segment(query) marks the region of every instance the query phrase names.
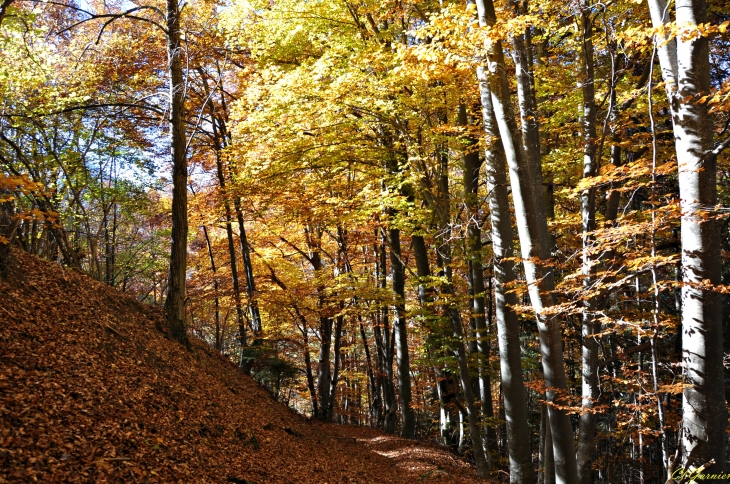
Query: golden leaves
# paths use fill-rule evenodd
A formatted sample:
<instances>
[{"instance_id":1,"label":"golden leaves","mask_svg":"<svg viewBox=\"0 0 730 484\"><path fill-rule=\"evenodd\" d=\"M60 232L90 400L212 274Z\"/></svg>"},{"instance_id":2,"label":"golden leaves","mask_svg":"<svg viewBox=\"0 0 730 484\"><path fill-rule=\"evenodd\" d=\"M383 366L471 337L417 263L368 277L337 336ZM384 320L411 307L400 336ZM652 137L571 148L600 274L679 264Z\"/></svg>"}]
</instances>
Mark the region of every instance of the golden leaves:
<instances>
[{"instance_id":1,"label":"golden leaves","mask_svg":"<svg viewBox=\"0 0 730 484\"><path fill-rule=\"evenodd\" d=\"M649 45L656 37L661 45L665 45L671 40L677 38L685 42L688 42L702 37L709 38L719 35L725 34L730 26L730 21L725 21L720 24L704 23L697 24L691 23L686 23L678 25L674 22L670 22L656 27L629 27L617 33L617 38L621 40L626 46L634 48ZM632 0L636 3L642 3L642 0Z\"/></svg>"}]
</instances>

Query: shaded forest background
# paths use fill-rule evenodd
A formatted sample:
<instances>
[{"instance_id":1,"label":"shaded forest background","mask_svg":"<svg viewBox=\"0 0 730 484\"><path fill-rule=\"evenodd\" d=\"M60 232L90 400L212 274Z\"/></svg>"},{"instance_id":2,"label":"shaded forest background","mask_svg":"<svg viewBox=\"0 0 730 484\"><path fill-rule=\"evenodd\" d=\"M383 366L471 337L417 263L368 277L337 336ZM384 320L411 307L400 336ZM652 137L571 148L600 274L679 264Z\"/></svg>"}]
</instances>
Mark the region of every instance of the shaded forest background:
<instances>
[{"instance_id":1,"label":"shaded forest background","mask_svg":"<svg viewBox=\"0 0 730 484\"><path fill-rule=\"evenodd\" d=\"M184 343L188 331L237 364L297 412L323 420L375 427L410 438L436 439L474 460L481 475L509 475L512 482L666 482L677 468L706 466L713 473L725 470L728 332L730 324L729 160L723 151L730 143L730 11L724 1L519 1L499 2L323 1L68 2L6 0L0 9L0 272L12 246L79 270L143 302L165 305L174 338Z\"/></svg>"}]
</instances>

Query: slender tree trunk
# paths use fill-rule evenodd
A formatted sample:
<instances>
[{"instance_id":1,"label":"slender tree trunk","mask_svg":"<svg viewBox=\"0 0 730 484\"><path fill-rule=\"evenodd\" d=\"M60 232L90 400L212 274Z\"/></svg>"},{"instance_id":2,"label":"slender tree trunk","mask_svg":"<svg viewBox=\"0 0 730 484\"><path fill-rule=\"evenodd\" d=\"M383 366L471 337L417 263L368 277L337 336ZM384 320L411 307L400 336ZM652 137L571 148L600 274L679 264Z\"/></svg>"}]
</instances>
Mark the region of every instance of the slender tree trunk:
<instances>
[{"instance_id":1,"label":"slender tree trunk","mask_svg":"<svg viewBox=\"0 0 730 484\"><path fill-rule=\"evenodd\" d=\"M550 243L539 162L539 150L528 157L521 142L521 137L512 109L501 42L494 42L487 40L487 48L489 63L488 75L494 112L510 170L510 179L526 278L529 285L530 299L536 314L546 386L546 399L552 404L562 404L560 396L567 396L568 391L563 359L560 323L556 317L546 315L544 310L553 305L554 275L545 264L551 257ZM564 409L551 405L548 411L554 450L556 481L560 484L573 484L577 482L577 467L573 432L569 417ZM481 25L495 24L496 17L492 0L478 0L477 4Z\"/></svg>"},{"instance_id":2,"label":"slender tree trunk","mask_svg":"<svg viewBox=\"0 0 730 484\"><path fill-rule=\"evenodd\" d=\"M447 302L444 306L445 313L450 316L455 344L454 352L459 366L461 384L467 411L470 439L472 443L475 462L479 476L486 477L489 471L489 463L485 455L483 442L479 426L479 419L469 370L462 322L459 310L454 301L454 292L452 284L452 278L450 236L450 199L448 187L448 159L445 153L440 153L439 207L437 209L439 213L440 225L439 230L441 237L438 253L442 268L447 282L441 286L441 291L445 296Z\"/></svg>"},{"instance_id":3,"label":"slender tree trunk","mask_svg":"<svg viewBox=\"0 0 730 484\"><path fill-rule=\"evenodd\" d=\"M412 235L412 244L413 254L416 265L419 282L418 290L419 300L425 313L424 322L428 348L435 350L438 344L437 335L440 331L438 327L440 320L433 314L434 290L430 285L431 273L425 241L422 235ZM436 363L433 368L436 379L436 385L440 407L439 424L441 442L446 445L455 445L456 423L458 421L457 408L454 403L455 393L453 386L453 380L447 372ZM444 355L439 353L440 357Z\"/></svg>"},{"instance_id":4,"label":"slender tree trunk","mask_svg":"<svg viewBox=\"0 0 730 484\"><path fill-rule=\"evenodd\" d=\"M111 261L109 265L109 281L110 285L114 286L116 282L116 254L117 250L118 218L118 206L116 202L117 201L113 201L113 209L111 243L111 249L110 253Z\"/></svg>"},{"instance_id":5,"label":"slender tree trunk","mask_svg":"<svg viewBox=\"0 0 730 484\"><path fill-rule=\"evenodd\" d=\"M241 293L237 267L237 262L232 224L232 220L230 204L227 198L224 201L224 212L230 264L234 296L234 302L236 313L237 323L239 330L241 346L245 346L245 334L246 330L244 317L241 300ZM223 171L222 162L217 156L217 169L221 190L225 191L225 179ZM227 197L227 193L223 196Z\"/></svg>"},{"instance_id":6,"label":"slender tree trunk","mask_svg":"<svg viewBox=\"0 0 730 484\"><path fill-rule=\"evenodd\" d=\"M410 365L408 349L405 308L405 267L402 257L400 241L400 230L392 227L388 229L388 242L390 250L391 273L393 288L397 300L393 313L394 317L393 326L396 355L398 366L398 380L402 417L401 435L406 438L415 438L415 415L411 406L412 395L411 390Z\"/></svg>"},{"instance_id":7,"label":"slender tree trunk","mask_svg":"<svg viewBox=\"0 0 730 484\"><path fill-rule=\"evenodd\" d=\"M326 420L329 413L331 374L331 353L333 322L332 318L327 314L325 290L324 286L320 285L317 287L318 309L320 313L319 322L320 344L317 375L318 412L317 419ZM305 232L309 253L309 260L316 275L320 274L323 268L321 252L321 230L307 225Z\"/></svg>"},{"instance_id":8,"label":"slender tree trunk","mask_svg":"<svg viewBox=\"0 0 730 484\"><path fill-rule=\"evenodd\" d=\"M478 192L481 160L475 146L477 141L468 136L465 148L467 152L462 156L463 168L464 202L466 209L467 223L466 246L469 263L469 278L472 288L470 313L475 323L475 331L477 351L479 365L478 386L483 418L494 418L491 388L491 382L488 365L490 354L486 320L485 299L484 268L482 262L482 250ZM496 457L497 451L494 427L483 425L486 448L492 456ZM469 125L468 118L465 105L461 104L458 109L458 124L465 127Z\"/></svg>"},{"instance_id":9,"label":"slender tree trunk","mask_svg":"<svg viewBox=\"0 0 730 484\"><path fill-rule=\"evenodd\" d=\"M239 226L239 238L244 269L245 281L248 300L248 310L251 321L251 328L253 335L252 345L257 346L262 343L263 330L262 321L258 304L256 286L253 270L251 255L252 250L247 237L240 197L233 196L233 203L237 221ZM245 327L241 334L242 345L246 346ZM225 129L225 125L221 124L221 131L224 137L230 136ZM232 173L229 168L229 181L232 182Z\"/></svg>"},{"instance_id":10,"label":"slender tree trunk","mask_svg":"<svg viewBox=\"0 0 730 484\"><path fill-rule=\"evenodd\" d=\"M311 359L309 351L309 332L306 318L304 316L296 306L293 306L297 317L301 323L300 331L303 337L303 354L305 366L305 370L312 408L312 417L317 417L319 414L318 400L313 376Z\"/></svg>"},{"instance_id":11,"label":"slender tree trunk","mask_svg":"<svg viewBox=\"0 0 730 484\"><path fill-rule=\"evenodd\" d=\"M334 361L329 392L329 402L326 419L329 423L333 421L334 413L334 409L336 401L336 391L339 378L340 368L342 364L341 343L344 320L344 317L341 315L336 317L334 340Z\"/></svg>"},{"instance_id":12,"label":"slender tree trunk","mask_svg":"<svg viewBox=\"0 0 730 484\"><path fill-rule=\"evenodd\" d=\"M385 352L383 346L384 339L382 335L380 315L383 313L379 312L373 315L376 322L373 329L374 334L373 337L376 349L376 368L377 370L375 374L377 390L377 395L382 397L382 399L373 398L373 403L380 403L375 409L375 413L374 417L376 422L376 427L386 428L386 408L389 403L389 396L386 387L385 375L384 371L386 364Z\"/></svg>"},{"instance_id":13,"label":"slender tree trunk","mask_svg":"<svg viewBox=\"0 0 730 484\"><path fill-rule=\"evenodd\" d=\"M682 272L682 355L685 385L682 404L681 461L685 467L702 465L714 458L715 464L704 471L710 474L724 472L725 466L727 411L724 392L723 345L720 295L702 286L708 282L713 285L721 284L721 251L718 221L704 216L703 211L717 203L716 171L716 154L713 150L713 132L712 119L700 97L710 93L709 45L707 37L687 39L679 36L668 43L662 37L655 40L672 114L676 152L678 162L681 220ZM676 0L676 22L678 26L695 26L706 22L706 4L704 0ZM654 27L669 23L670 17L663 0L648 0Z\"/></svg>"},{"instance_id":14,"label":"slender tree trunk","mask_svg":"<svg viewBox=\"0 0 730 484\"><path fill-rule=\"evenodd\" d=\"M215 310L214 314L215 322L215 349L220 353L222 348L221 329L219 311L220 313L219 302L219 283L215 261L213 254L207 227L203 225L203 231L206 242L214 283L214 304Z\"/></svg>"},{"instance_id":15,"label":"slender tree trunk","mask_svg":"<svg viewBox=\"0 0 730 484\"><path fill-rule=\"evenodd\" d=\"M219 117L208 86L204 72L201 67L198 71L201 77L206 97L209 99L208 106L210 110L212 122L213 139L216 163L216 171L220 190L223 197L223 204L232 280L237 323L241 337L241 345L245 344L245 324L241 301L241 294L237 266L237 262L232 225L232 213L230 203L230 195L227 191L226 179L222 156L222 152L227 143L225 134L226 130L224 120Z\"/></svg>"},{"instance_id":16,"label":"slender tree trunk","mask_svg":"<svg viewBox=\"0 0 730 484\"><path fill-rule=\"evenodd\" d=\"M331 381L331 377L330 373L331 367L330 363L332 331L333 322L331 318L327 317L320 317L320 339L321 337L318 365L318 373L317 377L318 381L317 390L319 401L319 413L318 418L324 420L326 419L329 412L329 393Z\"/></svg>"},{"instance_id":17,"label":"slender tree trunk","mask_svg":"<svg viewBox=\"0 0 730 484\"><path fill-rule=\"evenodd\" d=\"M590 484L594 480L592 467L595 442L596 415L593 410L593 402L599 396L598 379L598 345L594 335L599 331L593 315L596 309L597 298L590 298L584 301L585 307L582 316L582 405L583 411L580 416L577 449L578 478L582 484ZM594 53L592 41L592 31L591 6L588 0L582 0L581 9L582 44L579 81L583 96L583 178L594 177L598 172L596 149L597 145L595 92L594 81ZM588 188L581 195L582 237L582 271L584 288L589 291L593 283L594 265L593 247L594 239L592 233L595 229L595 188Z\"/></svg>"},{"instance_id":18,"label":"slender tree trunk","mask_svg":"<svg viewBox=\"0 0 730 484\"><path fill-rule=\"evenodd\" d=\"M187 173L184 101L184 87L182 65L182 48L180 40L180 16L178 0L167 0L167 15L168 67L170 79L170 118L172 173L173 186L172 195L172 223L171 250L168 283L165 305L169 329L172 337L179 342L188 345L185 316L187 247L188 224L187 217Z\"/></svg>"},{"instance_id":19,"label":"slender tree trunk","mask_svg":"<svg viewBox=\"0 0 730 484\"><path fill-rule=\"evenodd\" d=\"M393 433L396 431L397 418L397 404L393 382L393 348L390 328L389 323L389 311L387 306L382 306L380 315L382 327L382 339L380 344L383 354L382 368L384 400L384 428L386 432ZM387 285L386 271L388 257L386 252L388 243L385 229L381 229L381 242L379 248L379 268L378 277L380 289L386 289Z\"/></svg>"},{"instance_id":20,"label":"slender tree trunk","mask_svg":"<svg viewBox=\"0 0 730 484\"><path fill-rule=\"evenodd\" d=\"M491 233L494 258L494 291L500 362L501 381L506 425L508 453L510 464L510 483L533 483L534 475L532 465L528 421L527 399L522 376L520 337L520 325L516 314L513 309L518 303L516 294L507 289L515 280L514 264L511 260L514 256L513 237L507 187L506 160L492 106L492 99L486 72L480 67L477 72L479 82L485 130L489 138L486 154L486 174L491 220Z\"/></svg>"},{"instance_id":21,"label":"slender tree trunk","mask_svg":"<svg viewBox=\"0 0 730 484\"><path fill-rule=\"evenodd\" d=\"M239 235L241 247L241 251L246 279L246 286L249 304L249 311L251 319L253 338L253 344L257 345L261 344L262 330L262 326L259 308L256 298L256 289L251 258L250 254L251 250L247 239L240 199L234 196L234 206L236 213L240 231Z\"/></svg>"},{"instance_id":22,"label":"slender tree trunk","mask_svg":"<svg viewBox=\"0 0 730 484\"><path fill-rule=\"evenodd\" d=\"M371 398L370 413L371 417L370 420L371 426L375 426L378 420L377 415L377 410L380 405L380 396L377 387L370 350L364 326L360 318L359 326L361 338L366 357L366 369L369 385Z\"/></svg>"},{"instance_id":23,"label":"slender tree trunk","mask_svg":"<svg viewBox=\"0 0 730 484\"><path fill-rule=\"evenodd\" d=\"M453 306L447 308L451 320L454 336L457 341L455 351L460 372L460 377L462 389L466 406L470 436L478 475L482 477L487 477L489 470L489 464L486 458L478 420L477 408L475 404L475 397L473 393L464 340L461 317L457 308ZM442 288L443 292L453 297L453 289L448 285Z\"/></svg>"}]
</instances>

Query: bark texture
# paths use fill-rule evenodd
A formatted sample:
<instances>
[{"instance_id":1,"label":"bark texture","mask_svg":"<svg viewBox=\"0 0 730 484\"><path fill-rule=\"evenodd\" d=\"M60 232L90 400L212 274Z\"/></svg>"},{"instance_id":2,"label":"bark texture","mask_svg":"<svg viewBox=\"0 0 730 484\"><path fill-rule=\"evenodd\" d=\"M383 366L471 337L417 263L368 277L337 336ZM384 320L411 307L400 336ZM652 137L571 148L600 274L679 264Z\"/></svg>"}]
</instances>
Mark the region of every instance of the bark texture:
<instances>
[{"instance_id":1,"label":"bark texture","mask_svg":"<svg viewBox=\"0 0 730 484\"><path fill-rule=\"evenodd\" d=\"M470 287L470 317L474 323L478 364L478 395L480 399L482 418L494 418L491 386L491 379L489 373L490 344L488 336L485 302L486 289L484 279L484 269L482 258L481 225L478 191L479 183L479 175L482 163L477 150L477 142L469 134L465 138L465 153L462 158L463 166L464 203L467 215L467 230L466 249L467 253ZM494 428L483 424L483 434L488 453L496 458L497 450ZM465 105L461 104L458 109L458 124L467 127L469 123Z\"/></svg>"},{"instance_id":2,"label":"bark texture","mask_svg":"<svg viewBox=\"0 0 730 484\"><path fill-rule=\"evenodd\" d=\"M188 344L185 315L187 252L188 223L187 218L187 175L186 146L184 120L184 87L181 55L179 9L178 0L167 0L168 56L168 67L170 79L170 123L173 191L172 196L172 222L171 251L165 307L170 332L172 337L180 343Z\"/></svg>"},{"instance_id":3,"label":"bark texture","mask_svg":"<svg viewBox=\"0 0 730 484\"><path fill-rule=\"evenodd\" d=\"M470 439L478 474L482 477L486 477L489 469L489 464L486 457L479 427L479 417L475 401L475 396L468 364L465 340L460 312L454 301L454 291L452 283L451 253L450 204L448 169L448 158L445 153L440 153L439 204L436 208L439 216L440 225L439 229L440 237L437 259L445 277L446 281L441 287L441 293L445 295L444 313L450 317L454 339L454 352L457 359L462 390L467 412Z\"/></svg>"},{"instance_id":4,"label":"bark texture","mask_svg":"<svg viewBox=\"0 0 730 484\"><path fill-rule=\"evenodd\" d=\"M599 394L598 382L598 343L593 335L599 331L594 315L598 302L596 297L585 299L582 317L581 357L582 361L582 402L583 412L580 416L576 456L578 468L578 476L581 484L589 484L594 481L592 467L595 442L596 414L592 411L593 403ZM579 84L583 95L583 178L594 177L598 172L596 116L594 62L594 53L592 36L593 24L588 0L583 0L581 4L581 20L582 40ZM594 238L592 233L595 229L595 188L588 188L581 193L582 243L583 248L582 263L583 286L588 291L593 283L593 278L595 261L592 253Z\"/></svg>"},{"instance_id":5,"label":"bark texture","mask_svg":"<svg viewBox=\"0 0 730 484\"><path fill-rule=\"evenodd\" d=\"M486 155L486 175L491 221L491 233L494 258L494 290L495 314L497 327L502 391L506 424L508 454L510 465L510 483L534 483L534 474L532 466L528 418L527 400L522 376L521 351L519 339L520 327L517 316L512 308L518 304L516 293L508 291L507 287L515 281L514 264L510 258L514 258L513 235L507 187L506 160L493 110L487 75L483 67L477 69L485 131L489 139Z\"/></svg>"},{"instance_id":6,"label":"bark texture","mask_svg":"<svg viewBox=\"0 0 730 484\"><path fill-rule=\"evenodd\" d=\"M415 414L411 406L412 393L411 388L410 365L406 324L405 305L405 268L402 257L400 239L400 230L393 228L388 228L388 241L390 248L391 273L393 288L397 301L394 310L393 330L394 334L396 357L398 365L398 380L402 417L401 435L406 438L415 438Z\"/></svg>"},{"instance_id":7,"label":"bark texture","mask_svg":"<svg viewBox=\"0 0 730 484\"><path fill-rule=\"evenodd\" d=\"M710 474L725 471L727 412L724 393L721 302L718 294L702 286L706 281L714 285L721 283L721 254L719 226L716 220L706 217L706 210L717 203L716 172L716 157L713 153L713 126L706 104L698 102L701 96L709 94L710 88L709 45L706 37L691 39L680 36L676 39L676 51L673 42L666 43L660 38L656 39L661 66L672 114L676 153L678 162L681 220L681 253L683 282L681 302L682 346L683 373L686 386L683 392L681 440L681 461L684 466L701 466L713 458L716 462L705 471ZM678 26L694 26L706 22L706 4L704 0L677 0L676 5L676 22ZM669 21L667 7L662 0L648 0L653 22L656 27Z\"/></svg>"},{"instance_id":8,"label":"bark texture","mask_svg":"<svg viewBox=\"0 0 730 484\"><path fill-rule=\"evenodd\" d=\"M548 232L541 173L539 147L534 151L532 133L523 140L513 113L501 42L487 41L488 70L487 74L495 116L509 167L511 185L525 274L529 287L530 300L536 314L546 387L546 398L549 403L560 403L560 394L567 394L567 382L564 367L560 325L557 319L545 312L553 305L554 278L551 270L544 265L550 257L550 237ZM565 411L551 405L548 410L552 437L556 479L559 484L577 482L577 468L572 427L568 416ZM497 20L492 0L477 0L480 25L493 25ZM523 96L520 100L521 105L526 105L530 86L522 86ZM523 126L531 121L523 118Z\"/></svg>"}]
</instances>

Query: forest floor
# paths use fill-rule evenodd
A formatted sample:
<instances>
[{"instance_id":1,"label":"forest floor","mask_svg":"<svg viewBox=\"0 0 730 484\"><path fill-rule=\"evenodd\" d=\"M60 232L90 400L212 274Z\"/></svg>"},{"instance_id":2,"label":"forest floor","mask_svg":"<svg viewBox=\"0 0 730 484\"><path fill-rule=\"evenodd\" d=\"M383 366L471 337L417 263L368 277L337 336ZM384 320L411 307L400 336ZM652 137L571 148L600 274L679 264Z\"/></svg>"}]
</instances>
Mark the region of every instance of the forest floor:
<instances>
[{"instance_id":1,"label":"forest floor","mask_svg":"<svg viewBox=\"0 0 730 484\"><path fill-rule=\"evenodd\" d=\"M100 282L60 266L14 251L6 279L0 278L0 483L66 482L289 483L403 483L420 482L479 483L474 467L438 447L394 437L368 428L324 424L304 418L272 398L271 394L200 340L193 339L190 351L166 337L161 308L142 304Z\"/></svg>"}]
</instances>

